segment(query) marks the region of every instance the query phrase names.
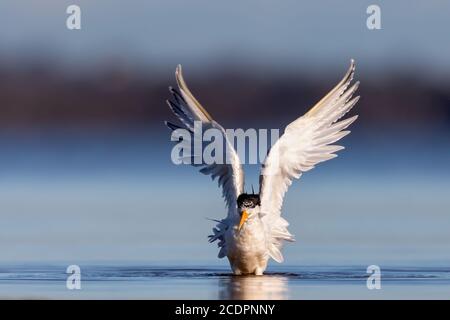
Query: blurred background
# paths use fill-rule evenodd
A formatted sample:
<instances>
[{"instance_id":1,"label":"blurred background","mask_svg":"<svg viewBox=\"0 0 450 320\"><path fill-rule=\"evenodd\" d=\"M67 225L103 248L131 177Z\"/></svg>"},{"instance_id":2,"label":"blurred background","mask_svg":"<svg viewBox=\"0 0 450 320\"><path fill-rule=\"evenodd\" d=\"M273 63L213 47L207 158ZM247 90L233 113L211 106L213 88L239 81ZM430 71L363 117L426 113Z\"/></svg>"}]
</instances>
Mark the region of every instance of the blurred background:
<instances>
[{"instance_id":1,"label":"blurred background","mask_svg":"<svg viewBox=\"0 0 450 320\"><path fill-rule=\"evenodd\" d=\"M352 113L361 115L343 142L346 147L335 160L320 165L290 187L283 211L298 242L286 245L286 263L296 265L388 264L393 265L447 265L450 261L450 44L448 40L450 3L442 1L376 1L381 8L381 30L368 30L366 8L375 1L280 1L258 0L220 2L203 0L101 1L33 1L1 0L0 9L0 262L126 263L131 261L149 264L226 264L226 260L216 260L217 248L206 241L213 223L204 218L221 218L227 213L219 191L209 179L188 166L175 166L170 160L170 134L162 121L174 119L164 101L169 97L168 86L175 85L174 72L177 64L183 64L185 79L196 97L225 128L282 128L310 108L339 81L347 69L351 58L357 61L356 78L361 80L360 101ZM81 30L68 30L66 9L71 3L81 6ZM247 165L247 186L257 185L259 165Z\"/></svg>"}]
</instances>

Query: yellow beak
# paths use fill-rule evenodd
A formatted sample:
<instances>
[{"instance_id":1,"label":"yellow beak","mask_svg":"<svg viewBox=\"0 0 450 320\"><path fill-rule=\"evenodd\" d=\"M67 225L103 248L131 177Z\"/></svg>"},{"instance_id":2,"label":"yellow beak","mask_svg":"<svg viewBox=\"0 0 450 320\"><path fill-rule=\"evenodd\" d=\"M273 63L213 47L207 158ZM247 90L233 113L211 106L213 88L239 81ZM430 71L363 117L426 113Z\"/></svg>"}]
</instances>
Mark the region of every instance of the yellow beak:
<instances>
[{"instance_id":1,"label":"yellow beak","mask_svg":"<svg viewBox=\"0 0 450 320\"><path fill-rule=\"evenodd\" d=\"M248 218L248 213L245 211L243 211L241 217L241 218L238 229L239 231L243 225Z\"/></svg>"}]
</instances>

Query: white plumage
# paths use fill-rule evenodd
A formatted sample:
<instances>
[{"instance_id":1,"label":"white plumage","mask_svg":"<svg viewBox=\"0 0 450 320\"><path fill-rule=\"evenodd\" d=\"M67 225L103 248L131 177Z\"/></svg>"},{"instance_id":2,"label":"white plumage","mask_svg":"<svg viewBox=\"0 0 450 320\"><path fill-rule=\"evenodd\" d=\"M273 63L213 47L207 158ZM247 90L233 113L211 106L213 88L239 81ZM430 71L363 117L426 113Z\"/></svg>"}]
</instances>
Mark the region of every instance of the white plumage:
<instances>
[{"instance_id":1,"label":"white plumage","mask_svg":"<svg viewBox=\"0 0 450 320\"><path fill-rule=\"evenodd\" d=\"M174 99L167 103L183 126L193 133L195 121L201 121L204 128L215 128L221 131L225 137L228 151L225 164L194 163L199 154L191 154L193 164L201 167L200 172L211 176L213 180L217 178L228 208L228 216L218 222L210 238L210 242L219 241L219 258L227 256L234 274L252 274L261 275L265 271L269 257L280 263L284 260L281 250L284 241L295 241L287 229L289 223L280 216L284 196L293 179L298 179L305 172L312 169L319 163L336 157L336 152L344 148L333 144L348 134L347 127L358 118L355 116L339 121L358 102L359 96L351 98L358 87L359 81L350 86L355 70L355 65L352 59L350 67L342 80L321 100L304 115L288 125L283 134L270 150L261 169L259 198L249 195L250 199L238 205L238 199L244 192L244 175L240 160L233 146L226 137L224 128L215 121L195 98L189 90L183 78L181 66L177 66L176 77L180 93L170 87ZM181 127L166 121L167 126L173 130Z\"/></svg>"}]
</instances>

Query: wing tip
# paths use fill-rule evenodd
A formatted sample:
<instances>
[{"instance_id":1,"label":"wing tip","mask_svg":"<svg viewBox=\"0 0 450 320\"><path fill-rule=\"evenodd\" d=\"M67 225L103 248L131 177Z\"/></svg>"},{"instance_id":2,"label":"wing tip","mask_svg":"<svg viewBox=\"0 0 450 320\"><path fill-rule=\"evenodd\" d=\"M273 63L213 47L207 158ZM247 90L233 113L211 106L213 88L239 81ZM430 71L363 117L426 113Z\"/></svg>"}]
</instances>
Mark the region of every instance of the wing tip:
<instances>
[{"instance_id":1,"label":"wing tip","mask_svg":"<svg viewBox=\"0 0 450 320\"><path fill-rule=\"evenodd\" d=\"M170 129L174 131L174 130L178 129L182 128L181 127L168 121L164 121L164 124Z\"/></svg>"},{"instance_id":2,"label":"wing tip","mask_svg":"<svg viewBox=\"0 0 450 320\"><path fill-rule=\"evenodd\" d=\"M356 68L356 63L355 59L351 58L350 61L350 68L349 68L351 71L351 73L354 73Z\"/></svg>"},{"instance_id":3,"label":"wing tip","mask_svg":"<svg viewBox=\"0 0 450 320\"><path fill-rule=\"evenodd\" d=\"M175 75L178 87L181 89L179 90L183 90L184 82L183 76L182 73L182 68L181 64L178 64L175 71Z\"/></svg>"},{"instance_id":4,"label":"wing tip","mask_svg":"<svg viewBox=\"0 0 450 320\"><path fill-rule=\"evenodd\" d=\"M306 112L305 116L312 116L318 113L323 108L322 104L328 100L326 99L328 99L339 90L343 88L342 92L339 96L345 91L352 81L354 76L356 64L355 66L355 61L352 57L350 60L350 66L342 79L336 86L308 111ZM359 85L359 81L353 86L355 90L357 89Z\"/></svg>"},{"instance_id":5,"label":"wing tip","mask_svg":"<svg viewBox=\"0 0 450 320\"><path fill-rule=\"evenodd\" d=\"M359 95L357 96L352 98L348 103L350 107L346 113L350 111L358 102L359 101L361 96Z\"/></svg>"}]
</instances>

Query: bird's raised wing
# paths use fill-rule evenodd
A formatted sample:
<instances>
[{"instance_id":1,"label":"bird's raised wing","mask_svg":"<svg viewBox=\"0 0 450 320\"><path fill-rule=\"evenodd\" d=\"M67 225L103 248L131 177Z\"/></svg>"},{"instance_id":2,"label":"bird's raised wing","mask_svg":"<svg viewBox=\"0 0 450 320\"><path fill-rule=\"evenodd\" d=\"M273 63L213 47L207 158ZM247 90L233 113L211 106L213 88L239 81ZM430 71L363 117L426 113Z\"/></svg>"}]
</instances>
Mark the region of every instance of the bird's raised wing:
<instances>
[{"instance_id":1,"label":"bird's raised wing","mask_svg":"<svg viewBox=\"0 0 450 320\"><path fill-rule=\"evenodd\" d=\"M272 236L275 247L270 255L276 260L282 260L282 256L277 249L279 240L282 239L287 240L292 237L287 230L287 222L280 217L284 195L294 178L300 178L302 173L312 169L317 164L336 157L335 153L344 147L332 144L351 132L345 130L350 124L356 120L357 116L339 121L358 101L359 96L352 99L352 95L357 89L359 81L349 87L353 77L355 66L353 59L349 69L339 84L303 116L294 121L287 126L284 133L271 149L262 167L260 178L261 211L263 218L271 228Z\"/></svg>"},{"instance_id":2,"label":"bird's raised wing","mask_svg":"<svg viewBox=\"0 0 450 320\"><path fill-rule=\"evenodd\" d=\"M211 175L212 179L218 178L218 184L222 189L222 193L228 208L228 216L237 215L237 197L244 191L244 175L239 158L233 146L229 141L226 136L224 128L216 122L194 97L188 88L183 78L181 66L179 64L176 70L176 78L179 89L179 92L171 87L170 90L174 98L167 101L168 105L181 122L184 128L190 132L192 139L202 139L194 134L195 121L199 121L203 129L210 128L218 129L222 133L226 143L226 150L225 155L226 159L221 163L208 164L202 161L203 157L195 152L202 152L202 150L195 150L189 157L189 161L192 165L201 167L200 172L207 175ZM167 126L174 131L182 127L166 121ZM199 141L199 145L203 145L203 141Z\"/></svg>"}]
</instances>

